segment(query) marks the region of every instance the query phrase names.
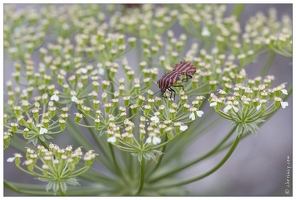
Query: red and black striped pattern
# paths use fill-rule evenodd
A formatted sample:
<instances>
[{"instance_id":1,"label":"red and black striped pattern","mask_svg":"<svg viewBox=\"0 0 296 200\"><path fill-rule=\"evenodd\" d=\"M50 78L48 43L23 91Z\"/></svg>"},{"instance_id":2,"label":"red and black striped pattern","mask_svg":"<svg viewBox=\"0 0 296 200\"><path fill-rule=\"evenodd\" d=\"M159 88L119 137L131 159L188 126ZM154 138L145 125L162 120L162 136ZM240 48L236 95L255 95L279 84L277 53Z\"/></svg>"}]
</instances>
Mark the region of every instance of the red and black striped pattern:
<instances>
[{"instance_id":1,"label":"red and black striped pattern","mask_svg":"<svg viewBox=\"0 0 296 200\"><path fill-rule=\"evenodd\" d=\"M182 75L186 75L186 79L183 79L181 80L187 82L189 78L190 79L191 79L193 74L196 72L196 68L189 62L183 61L175 65L175 66L173 70L174 71L176 71L182 74Z\"/></svg>"},{"instance_id":2,"label":"red and black striped pattern","mask_svg":"<svg viewBox=\"0 0 296 200\"><path fill-rule=\"evenodd\" d=\"M175 65L174 69L170 72L162 76L162 77L157 83L161 91L163 97L165 97L164 94L168 88L171 93L170 97L171 99L173 94L175 100L175 90L172 89L173 84L179 80L181 75L186 75L186 79L182 79L182 81L188 81L196 71L196 69L192 64L188 62L183 61ZM184 89L185 88L181 85L176 85L173 87L182 87L183 91Z\"/></svg>"}]
</instances>

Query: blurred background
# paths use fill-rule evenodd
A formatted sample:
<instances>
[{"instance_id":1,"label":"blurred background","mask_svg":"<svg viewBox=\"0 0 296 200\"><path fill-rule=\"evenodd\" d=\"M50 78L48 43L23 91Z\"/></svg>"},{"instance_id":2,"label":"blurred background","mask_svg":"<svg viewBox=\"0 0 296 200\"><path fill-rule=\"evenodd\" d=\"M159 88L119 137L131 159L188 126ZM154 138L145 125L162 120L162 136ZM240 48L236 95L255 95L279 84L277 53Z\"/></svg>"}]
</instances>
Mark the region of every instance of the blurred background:
<instances>
[{"instance_id":1,"label":"blurred background","mask_svg":"<svg viewBox=\"0 0 296 200\"><path fill-rule=\"evenodd\" d=\"M292 96L287 100L289 105L286 109L281 109L266 123L259 130L256 135L253 134L242 140L232 155L224 165L217 171L211 175L197 182L189 184L185 186L190 192L192 196L292 196L292 188L286 187L287 161L288 156L292 161ZM231 122L224 120L209 133L201 137L188 148L186 155L182 160L188 160L207 151L209 148L214 146L220 139L219 135L227 133ZM287 14L292 17L292 4L247 4L242 14L241 21L241 27L242 31L247 20L258 12L262 12L267 15L268 9L272 7L276 9L278 14L278 19L281 19L282 15ZM276 76L273 86L286 82L288 86L292 85L292 60L278 55L275 59L267 74ZM9 147L4 153L4 179L10 181L24 183L30 182L40 184L40 182L21 172L11 163L6 162L7 158L11 157L16 151ZM185 179L197 175L206 171L214 166L220 161L224 154L219 154L195 166L189 168L178 178ZM267 56L262 56L257 62L249 65L245 68L250 79L255 78L262 67L265 63ZM4 54L4 85L6 81L12 79L13 64ZM4 196L16 196L24 194L17 194L8 189L4 188ZM177 37L184 31L177 25L172 28ZM20 9L31 7L38 7L38 5L23 4L16 6ZM65 141L65 144L69 144L69 139L65 136L60 136L55 140ZM136 66L137 63L128 57L130 66ZM4 102L7 102L6 91L6 87L4 86ZM229 14L234 5L228 5L228 12ZM288 195L286 189L290 189ZM290 178L291 183L293 178Z\"/></svg>"}]
</instances>

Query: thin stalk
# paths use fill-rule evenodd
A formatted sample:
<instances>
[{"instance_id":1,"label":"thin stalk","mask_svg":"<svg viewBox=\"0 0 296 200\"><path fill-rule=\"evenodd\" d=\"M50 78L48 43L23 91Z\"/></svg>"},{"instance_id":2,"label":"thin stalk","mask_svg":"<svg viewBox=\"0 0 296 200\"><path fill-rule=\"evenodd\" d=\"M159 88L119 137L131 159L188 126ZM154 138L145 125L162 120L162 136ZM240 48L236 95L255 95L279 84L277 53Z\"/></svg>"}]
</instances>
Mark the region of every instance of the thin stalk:
<instances>
[{"instance_id":1,"label":"thin stalk","mask_svg":"<svg viewBox=\"0 0 296 200\"><path fill-rule=\"evenodd\" d=\"M35 184L24 184L12 182L9 182L4 180L4 186L15 192L24 194L40 196L54 196L54 192L50 191L47 192L45 189L45 185ZM104 187L98 187L97 185L93 187L86 186L88 187L73 187L69 186L67 190L68 196L77 196L96 195L101 194L108 191L108 189Z\"/></svg>"},{"instance_id":2,"label":"thin stalk","mask_svg":"<svg viewBox=\"0 0 296 200\"><path fill-rule=\"evenodd\" d=\"M166 153L166 157L168 158L172 157L172 156L182 152L182 149L186 148L190 143L194 141L195 138L200 136L213 127L219 122L220 118L218 118L212 122L210 122L212 123L203 127L205 128L201 129L200 125L205 125L205 122L211 117L214 112L214 109L211 109L211 111L197 121L193 121L190 123L188 125L189 128L183 133L182 134L176 142L174 141L172 142L175 142L171 145L175 147L171 149ZM199 128L200 130L198 134L194 134L196 129L197 131Z\"/></svg>"},{"instance_id":3,"label":"thin stalk","mask_svg":"<svg viewBox=\"0 0 296 200\"><path fill-rule=\"evenodd\" d=\"M59 191L61 195L62 196L66 196L66 193L62 191L61 186L61 184L58 185L60 185L59 190Z\"/></svg>"},{"instance_id":4,"label":"thin stalk","mask_svg":"<svg viewBox=\"0 0 296 200\"><path fill-rule=\"evenodd\" d=\"M122 175L122 172L117 162L113 146L111 146L113 145L109 143L108 145L110 150L113 162L116 170L115 173L119 174L117 175Z\"/></svg>"},{"instance_id":5,"label":"thin stalk","mask_svg":"<svg viewBox=\"0 0 296 200\"><path fill-rule=\"evenodd\" d=\"M86 139L83 135L77 128L73 122L74 121L69 120L66 122L70 123L66 126L67 131L68 129L68 133L70 133L74 138L78 144L82 145L85 149L89 150L94 149L92 146Z\"/></svg>"},{"instance_id":6,"label":"thin stalk","mask_svg":"<svg viewBox=\"0 0 296 200\"><path fill-rule=\"evenodd\" d=\"M236 19L239 20L243 12L245 5L246 4L235 4L235 5L232 11L232 15L236 16Z\"/></svg>"},{"instance_id":7,"label":"thin stalk","mask_svg":"<svg viewBox=\"0 0 296 200\"><path fill-rule=\"evenodd\" d=\"M263 76L265 76L267 72L271 66L271 63L272 65L274 59L276 55L276 53L272 51L271 51L265 65L264 66L261 70L260 74L258 75Z\"/></svg>"},{"instance_id":8,"label":"thin stalk","mask_svg":"<svg viewBox=\"0 0 296 200\"><path fill-rule=\"evenodd\" d=\"M44 141L42 141L39 137L38 140L42 145L43 146L47 149L49 149L48 144Z\"/></svg>"},{"instance_id":9,"label":"thin stalk","mask_svg":"<svg viewBox=\"0 0 296 200\"><path fill-rule=\"evenodd\" d=\"M100 143L102 142L98 139L98 137L95 132L94 129L91 128L87 130L91 131L90 132L94 140L99 148L103 153L104 156L108 159L112 158L111 157L110 152L106 150L106 146L102 146L104 145ZM90 125L87 119L85 118L83 118L83 119L85 123L85 124Z\"/></svg>"},{"instance_id":10,"label":"thin stalk","mask_svg":"<svg viewBox=\"0 0 296 200\"><path fill-rule=\"evenodd\" d=\"M160 162L161 163L166 150L167 145L165 145L162 149L162 153L160 157L158 162L157 163L155 167L152 171L151 174L155 172L158 168L160 166ZM168 138L167 139L167 134L165 137L165 142L166 142Z\"/></svg>"},{"instance_id":11,"label":"thin stalk","mask_svg":"<svg viewBox=\"0 0 296 200\"><path fill-rule=\"evenodd\" d=\"M208 176L213 173L221 167L228 159L232 154L236 148L240 140L242 134L240 133L239 133L233 143L230 149L220 162L213 168L210 170L198 176L192 178L177 182L165 185L159 185L149 188L150 189L161 189L170 187L174 187L183 185L191 183L202 179ZM243 129L242 132L244 131Z\"/></svg>"},{"instance_id":12,"label":"thin stalk","mask_svg":"<svg viewBox=\"0 0 296 200\"><path fill-rule=\"evenodd\" d=\"M51 196L55 194L52 192L48 192L45 190L45 186L43 186L43 191L37 191L36 189L31 191L30 190L22 189L19 188L15 186L15 184L8 182L4 180L4 186L17 193L27 194L32 195L47 196Z\"/></svg>"},{"instance_id":13,"label":"thin stalk","mask_svg":"<svg viewBox=\"0 0 296 200\"><path fill-rule=\"evenodd\" d=\"M139 195L142 190L144 185L145 173L145 160L144 156L142 156L141 165L140 177L140 181L138 189L136 193L136 195Z\"/></svg>"},{"instance_id":14,"label":"thin stalk","mask_svg":"<svg viewBox=\"0 0 296 200\"><path fill-rule=\"evenodd\" d=\"M171 170L167 171L163 174L160 175L153 179L153 176L152 179L148 182L151 183L155 182L157 181L168 176L170 176L176 173L193 165L194 164L199 162L209 157L214 154L220 150L219 148L224 144L235 131L236 129L236 127L234 127L222 140L220 143L215 146L215 147L205 154L193 160L182 165L179 165L175 168Z\"/></svg>"}]
</instances>

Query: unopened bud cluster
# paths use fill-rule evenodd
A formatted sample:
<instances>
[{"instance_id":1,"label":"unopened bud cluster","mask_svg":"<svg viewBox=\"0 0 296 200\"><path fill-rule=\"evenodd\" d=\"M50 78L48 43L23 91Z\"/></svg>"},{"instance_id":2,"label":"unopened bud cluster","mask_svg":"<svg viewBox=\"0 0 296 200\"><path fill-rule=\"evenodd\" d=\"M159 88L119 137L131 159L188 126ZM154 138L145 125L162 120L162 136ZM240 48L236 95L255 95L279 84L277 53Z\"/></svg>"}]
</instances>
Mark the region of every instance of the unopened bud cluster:
<instances>
[{"instance_id":1,"label":"unopened bud cluster","mask_svg":"<svg viewBox=\"0 0 296 200\"><path fill-rule=\"evenodd\" d=\"M233 86L226 84L224 85L224 89L218 91L218 95L212 93L209 99L210 106L214 108L217 113L222 117L232 121L236 124L244 127L255 133L258 128L257 124L264 121L264 119L270 115L281 106L283 108L287 107L289 103L283 101L281 97L284 95L288 95L287 91L285 88L285 84L282 84L276 87L271 87L272 81L274 80L274 76L268 76L263 79L259 76L254 79L250 79L242 83L238 83Z\"/></svg>"},{"instance_id":2,"label":"unopened bud cluster","mask_svg":"<svg viewBox=\"0 0 296 200\"><path fill-rule=\"evenodd\" d=\"M21 163L26 167L24 168L20 165L21 161L22 155L18 153L14 154L15 156L7 160L10 162L15 162L16 166L24 172L33 176L42 181L48 182L47 190L53 190L55 194L60 190L65 193L67 189L67 185L79 185L79 184L75 177L80 175L87 171L94 161L96 154L91 150L83 154L80 147L73 151L71 146L66 147L65 150L54 144L50 144L48 149L43 146L39 145L37 147L37 151L27 148L26 155L25 154L26 160ZM76 165L82 160L84 160L84 166L82 167Z\"/></svg>"}]
</instances>

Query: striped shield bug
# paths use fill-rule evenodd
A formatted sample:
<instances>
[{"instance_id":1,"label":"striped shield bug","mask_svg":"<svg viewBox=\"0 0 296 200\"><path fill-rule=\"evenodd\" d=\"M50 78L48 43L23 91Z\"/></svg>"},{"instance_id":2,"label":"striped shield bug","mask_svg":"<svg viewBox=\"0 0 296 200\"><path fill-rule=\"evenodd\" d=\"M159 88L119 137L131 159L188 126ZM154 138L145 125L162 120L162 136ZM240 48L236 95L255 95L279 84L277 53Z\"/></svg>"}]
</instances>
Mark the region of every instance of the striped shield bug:
<instances>
[{"instance_id":1,"label":"striped shield bug","mask_svg":"<svg viewBox=\"0 0 296 200\"><path fill-rule=\"evenodd\" d=\"M180 63L176 64L173 70L173 71L170 72L162 76L162 77L157 83L159 87L163 97L167 97L165 96L164 95L167 89L168 90L171 92L170 97L171 99L173 95L175 101L175 96L176 92L175 91L172 87L182 87L183 91L185 91L183 85L172 85L176 82L180 80L181 75L186 75L186 78L181 80L185 82L186 82L190 79L191 79L193 74L196 72L196 68L190 62L182 61Z\"/></svg>"},{"instance_id":2,"label":"striped shield bug","mask_svg":"<svg viewBox=\"0 0 296 200\"><path fill-rule=\"evenodd\" d=\"M167 97L164 95L167 89L168 90L171 92L170 97L171 99L173 95L175 101L175 90L171 88L172 86L175 87L182 87L183 91L184 89L183 85L177 85L173 86L173 84L179 80L180 80L181 73L177 71L172 71L168 73L162 76L162 77L157 83L159 87L163 97Z\"/></svg>"}]
</instances>

